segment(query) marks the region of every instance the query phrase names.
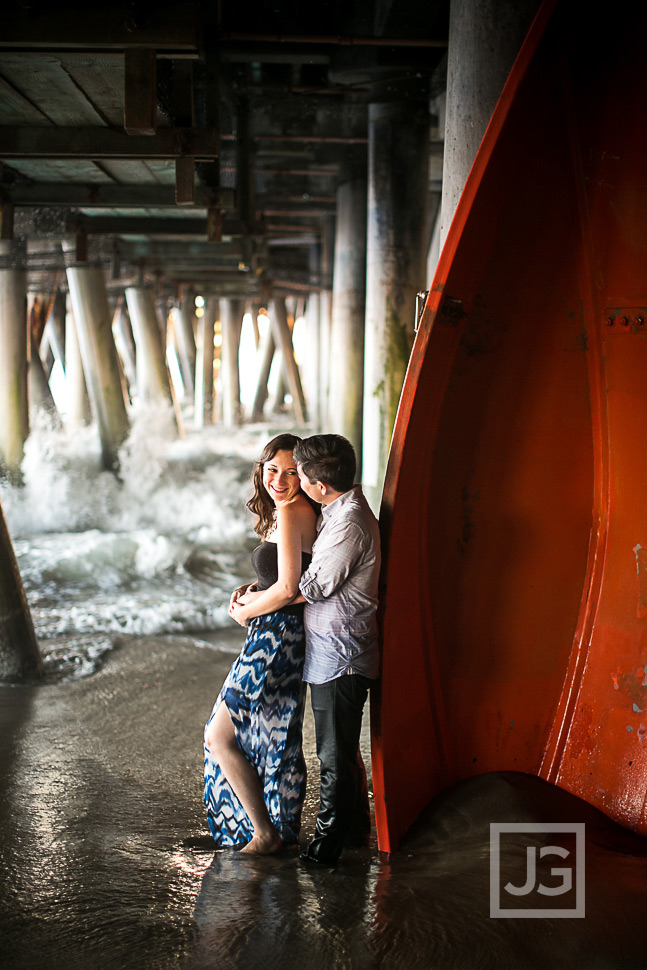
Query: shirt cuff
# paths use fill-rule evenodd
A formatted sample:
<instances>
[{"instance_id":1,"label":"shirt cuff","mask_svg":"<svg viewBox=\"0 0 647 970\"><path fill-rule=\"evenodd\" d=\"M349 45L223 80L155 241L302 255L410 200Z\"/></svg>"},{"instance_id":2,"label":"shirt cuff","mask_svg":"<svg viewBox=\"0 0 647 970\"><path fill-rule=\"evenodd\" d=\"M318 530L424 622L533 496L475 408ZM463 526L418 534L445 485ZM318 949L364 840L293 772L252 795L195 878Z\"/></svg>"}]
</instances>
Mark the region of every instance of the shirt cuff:
<instances>
[{"instance_id":1,"label":"shirt cuff","mask_svg":"<svg viewBox=\"0 0 647 970\"><path fill-rule=\"evenodd\" d=\"M299 588L306 602L311 603L315 602L324 598L321 590L317 583L313 580L300 583Z\"/></svg>"}]
</instances>

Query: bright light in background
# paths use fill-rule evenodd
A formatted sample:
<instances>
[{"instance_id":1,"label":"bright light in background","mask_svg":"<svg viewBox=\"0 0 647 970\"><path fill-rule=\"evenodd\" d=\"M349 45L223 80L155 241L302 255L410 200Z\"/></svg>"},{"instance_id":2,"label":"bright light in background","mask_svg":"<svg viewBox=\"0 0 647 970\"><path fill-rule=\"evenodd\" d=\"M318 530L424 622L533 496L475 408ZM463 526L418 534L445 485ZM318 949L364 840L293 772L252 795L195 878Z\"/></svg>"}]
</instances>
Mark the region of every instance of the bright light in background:
<instances>
[{"instance_id":1,"label":"bright light in background","mask_svg":"<svg viewBox=\"0 0 647 970\"><path fill-rule=\"evenodd\" d=\"M166 350L166 357L173 386L179 399L184 398L184 383L182 379L181 372L175 348L169 340Z\"/></svg>"},{"instance_id":2,"label":"bright light in background","mask_svg":"<svg viewBox=\"0 0 647 970\"><path fill-rule=\"evenodd\" d=\"M258 376L259 363L252 317L250 313L245 313L243 320L240 340L239 363L241 402L248 416L252 411Z\"/></svg>"},{"instance_id":3,"label":"bright light in background","mask_svg":"<svg viewBox=\"0 0 647 970\"><path fill-rule=\"evenodd\" d=\"M199 319L203 317L205 312L204 307L202 306L196 306L195 313L195 317Z\"/></svg>"},{"instance_id":4,"label":"bright light in background","mask_svg":"<svg viewBox=\"0 0 647 970\"><path fill-rule=\"evenodd\" d=\"M205 304L204 296L198 295L195 298L194 303L196 308L204 308Z\"/></svg>"},{"instance_id":5,"label":"bright light in background","mask_svg":"<svg viewBox=\"0 0 647 970\"><path fill-rule=\"evenodd\" d=\"M258 313L257 320L259 330L259 334L262 339L265 336L270 327L270 319L266 309L261 307Z\"/></svg>"},{"instance_id":6,"label":"bright light in background","mask_svg":"<svg viewBox=\"0 0 647 970\"><path fill-rule=\"evenodd\" d=\"M293 342L295 358L300 368L302 368L308 353L306 327L306 319L303 315L296 318L293 330ZM302 373L301 377L303 382L304 377Z\"/></svg>"},{"instance_id":7,"label":"bright light in background","mask_svg":"<svg viewBox=\"0 0 647 970\"><path fill-rule=\"evenodd\" d=\"M55 359L49 380L51 392L58 411L64 416L67 412L67 388L64 370L60 361Z\"/></svg>"}]
</instances>

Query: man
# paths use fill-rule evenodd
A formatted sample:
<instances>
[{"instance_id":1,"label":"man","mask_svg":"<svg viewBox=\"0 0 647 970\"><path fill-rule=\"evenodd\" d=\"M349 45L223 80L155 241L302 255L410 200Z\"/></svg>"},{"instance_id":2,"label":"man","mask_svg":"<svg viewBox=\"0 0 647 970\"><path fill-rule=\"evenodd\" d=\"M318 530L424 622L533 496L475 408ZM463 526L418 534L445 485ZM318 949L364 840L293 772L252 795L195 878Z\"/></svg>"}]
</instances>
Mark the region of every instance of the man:
<instances>
[{"instance_id":1,"label":"man","mask_svg":"<svg viewBox=\"0 0 647 970\"><path fill-rule=\"evenodd\" d=\"M321 773L321 794L314 838L300 859L329 866L336 863L345 845L369 844L370 822L366 775L359 749L362 714L371 683L379 674L376 614L380 551L378 524L359 486L354 484L356 460L352 444L340 435L325 434L305 438L293 450L303 492L323 506L310 566L302 576L299 587L305 602L306 655L303 679L309 683Z\"/></svg>"}]
</instances>

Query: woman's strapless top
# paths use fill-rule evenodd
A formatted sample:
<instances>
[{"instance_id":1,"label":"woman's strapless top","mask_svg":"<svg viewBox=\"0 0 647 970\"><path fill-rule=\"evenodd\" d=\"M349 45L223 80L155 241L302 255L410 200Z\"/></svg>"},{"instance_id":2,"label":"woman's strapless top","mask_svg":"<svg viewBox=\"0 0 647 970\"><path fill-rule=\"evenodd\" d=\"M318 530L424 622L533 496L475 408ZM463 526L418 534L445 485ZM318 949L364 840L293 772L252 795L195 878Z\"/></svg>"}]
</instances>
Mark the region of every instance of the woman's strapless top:
<instances>
[{"instance_id":1,"label":"woman's strapless top","mask_svg":"<svg viewBox=\"0 0 647 970\"><path fill-rule=\"evenodd\" d=\"M266 590L278 581L278 557L277 546L275 542L265 541L256 547L251 554L252 564L257 576L257 585L259 590ZM292 615L303 615L303 604L285 605L278 611ZM307 569L311 561L311 554L302 552L301 561L301 575Z\"/></svg>"}]
</instances>

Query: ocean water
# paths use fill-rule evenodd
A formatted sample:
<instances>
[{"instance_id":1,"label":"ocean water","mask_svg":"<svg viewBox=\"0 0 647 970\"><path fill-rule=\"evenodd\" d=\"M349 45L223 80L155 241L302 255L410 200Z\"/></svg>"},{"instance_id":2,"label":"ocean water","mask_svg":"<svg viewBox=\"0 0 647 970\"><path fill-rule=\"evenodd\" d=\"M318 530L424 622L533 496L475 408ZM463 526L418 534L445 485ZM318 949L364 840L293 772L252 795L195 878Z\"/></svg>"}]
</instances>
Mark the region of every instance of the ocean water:
<instances>
[{"instance_id":1,"label":"ocean water","mask_svg":"<svg viewBox=\"0 0 647 970\"><path fill-rule=\"evenodd\" d=\"M231 431L215 426L196 432L187 420L184 437L178 437L170 410L140 406L133 412L131 434L121 450L120 476L101 470L98 433L95 426L71 433L55 428L43 416L31 431L23 464L24 486L0 485L0 495L49 680L74 678L94 672L105 655L126 637L188 633L208 644L227 642L220 634L238 627L226 613L231 589L251 578L249 556L254 545L253 518L244 505L251 495L251 470L266 441L287 427L258 424Z\"/></svg>"}]
</instances>

